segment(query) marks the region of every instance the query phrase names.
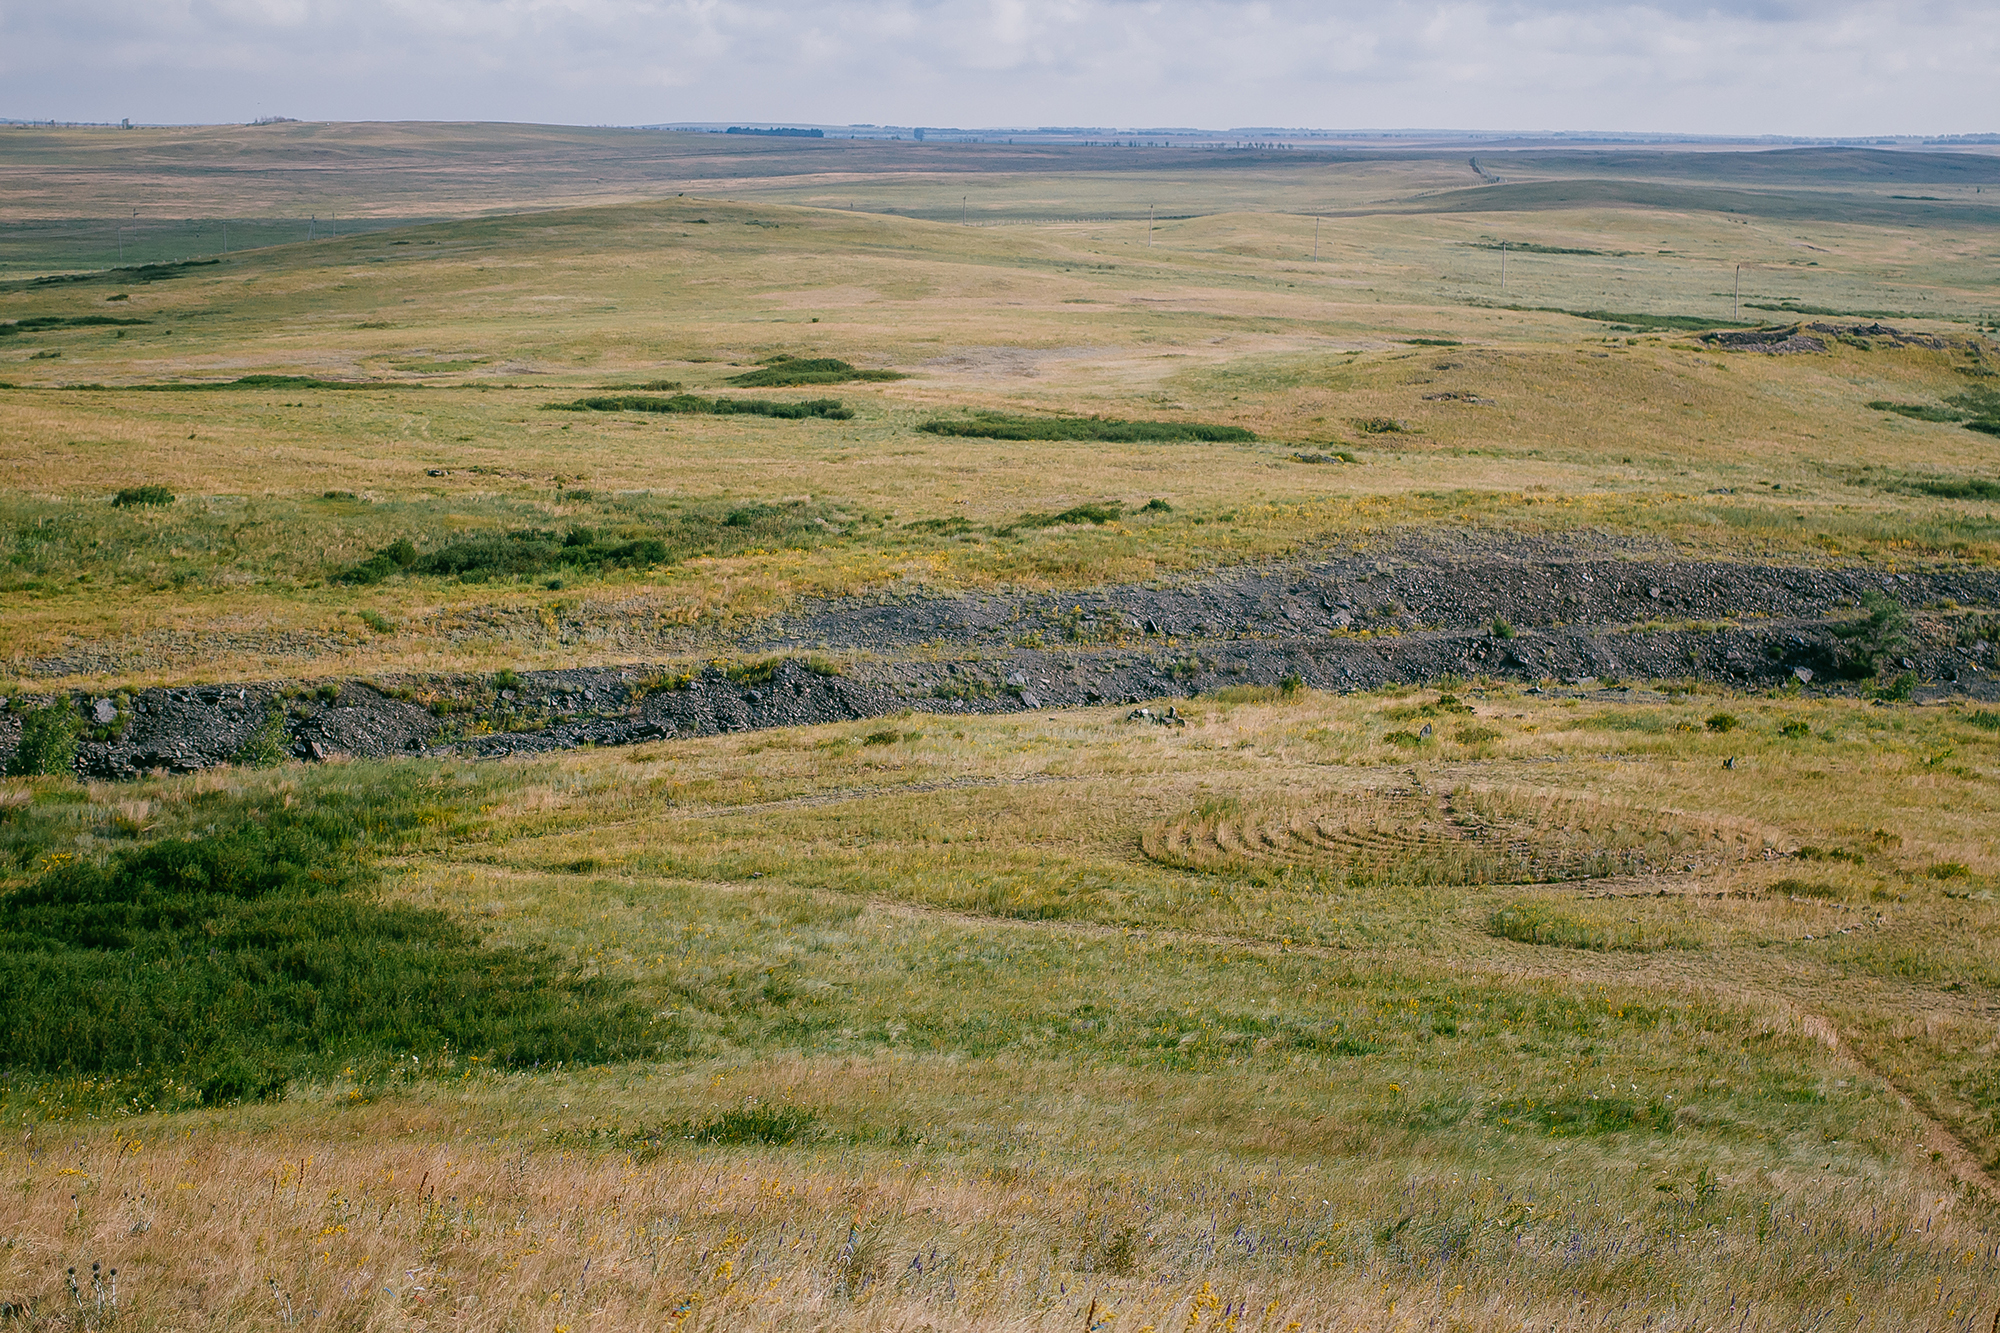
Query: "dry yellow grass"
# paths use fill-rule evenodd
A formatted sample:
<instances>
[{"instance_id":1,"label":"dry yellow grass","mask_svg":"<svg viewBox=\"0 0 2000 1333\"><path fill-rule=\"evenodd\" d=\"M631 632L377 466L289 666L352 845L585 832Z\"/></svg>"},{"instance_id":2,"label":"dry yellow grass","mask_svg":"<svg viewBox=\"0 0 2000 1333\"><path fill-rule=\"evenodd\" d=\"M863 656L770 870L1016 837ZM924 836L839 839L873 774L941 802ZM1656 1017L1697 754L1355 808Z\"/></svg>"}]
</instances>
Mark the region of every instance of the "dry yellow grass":
<instances>
[{"instance_id":1,"label":"dry yellow grass","mask_svg":"<svg viewBox=\"0 0 2000 1333\"><path fill-rule=\"evenodd\" d=\"M1109 1329L1221 1324L1246 1328L1585 1328L1663 1318L1760 1326L1960 1328L1991 1317L1990 1122L1981 998L2000 971L1993 911L1996 744L1962 709L1890 710L1828 700L1734 700L1743 725L1723 738L1699 728L1715 699L1645 696L1622 707L1493 691L1469 696L1492 740L1414 753L1381 743L1428 694L1187 703L1185 732L1125 724L1117 713L924 721L921 736L867 747L854 724L485 767L474 823L397 862L387 891L631 980L671 1018L685 1052L661 1063L500 1076L450 1051L386 1072L295 1085L281 1105L122 1118L81 1085L22 1086L9 1099L7 1282L48 1321L75 1321L62 1270L118 1267L124 1326L336 1321L361 1327L1061 1328L1096 1303ZM1250 865L1174 871L1140 855L1145 831L1217 793L1257 810L1373 790L1411 770L1427 788L1541 792L1507 803L1579 835L1603 813L1670 812L1674 827L1738 831L1785 854L1563 888L1347 883ZM91 790L91 804L157 822L208 793L275 783L310 798L305 774L219 774ZM1528 900L1612 935L1680 932L1671 948L1532 945L1491 933L1490 914ZM796 1142L734 1142L714 1125L762 1109L807 1116ZM65 1104L110 1122L47 1118ZM76 825L117 836L86 807Z\"/></svg>"}]
</instances>

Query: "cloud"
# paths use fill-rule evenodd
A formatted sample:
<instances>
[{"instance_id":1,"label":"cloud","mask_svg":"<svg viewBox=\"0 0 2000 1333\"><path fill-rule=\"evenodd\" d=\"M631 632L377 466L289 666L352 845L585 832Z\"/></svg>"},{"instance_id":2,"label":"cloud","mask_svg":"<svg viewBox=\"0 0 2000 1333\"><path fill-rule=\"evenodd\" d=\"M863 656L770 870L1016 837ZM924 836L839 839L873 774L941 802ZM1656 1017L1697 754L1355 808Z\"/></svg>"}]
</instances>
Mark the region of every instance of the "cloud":
<instances>
[{"instance_id":1,"label":"cloud","mask_svg":"<svg viewBox=\"0 0 2000 1333\"><path fill-rule=\"evenodd\" d=\"M1005 125L1436 127L1827 134L2000 130L1989 80L2000 59L2000 8L1989 3L1767 0L1704 7L1567 0L1448 0L1444 3L1304 3L1299 0L634 0L71 0L61 4L0 6L0 115L92 120L223 121L277 113L316 119L490 119L602 124L741 119L982 126Z\"/></svg>"}]
</instances>

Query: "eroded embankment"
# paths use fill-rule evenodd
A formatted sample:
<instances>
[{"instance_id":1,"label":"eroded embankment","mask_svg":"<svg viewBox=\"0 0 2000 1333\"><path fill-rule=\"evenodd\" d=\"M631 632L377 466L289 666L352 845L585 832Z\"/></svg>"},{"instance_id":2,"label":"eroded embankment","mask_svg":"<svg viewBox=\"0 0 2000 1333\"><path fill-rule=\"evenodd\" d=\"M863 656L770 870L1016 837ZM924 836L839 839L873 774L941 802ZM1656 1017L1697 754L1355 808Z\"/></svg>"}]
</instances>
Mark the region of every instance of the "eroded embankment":
<instances>
[{"instance_id":1,"label":"eroded embankment","mask_svg":"<svg viewBox=\"0 0 2000 1333\"><path fill-rule=\"evenodd\" d=\"M1923 692L1993 697L2000 626L2000 572L1958 568L1911 573L1570 555L1526 542L1457 559L1436 549L1233 572L1175 585L1127 585L1066 594L994 594L897 602L821 604L739 638L727 660L692 669L639 665L500 674L150 689L109 696L71 696L88 725L76 759L80 774L117 778L155 770L186 771L284 752L307 759L452 751L491 756L830 722L902 712L989 713L1145 700L1262 683L1347 691L1465 675L1579 684L1596 679L1693 678L1751 689L1793 682L1811 690L1848 689L1877 671L1914 677ZM0 755L14 751L24 709L0 716Z\"/></svg>"}]
</instances>

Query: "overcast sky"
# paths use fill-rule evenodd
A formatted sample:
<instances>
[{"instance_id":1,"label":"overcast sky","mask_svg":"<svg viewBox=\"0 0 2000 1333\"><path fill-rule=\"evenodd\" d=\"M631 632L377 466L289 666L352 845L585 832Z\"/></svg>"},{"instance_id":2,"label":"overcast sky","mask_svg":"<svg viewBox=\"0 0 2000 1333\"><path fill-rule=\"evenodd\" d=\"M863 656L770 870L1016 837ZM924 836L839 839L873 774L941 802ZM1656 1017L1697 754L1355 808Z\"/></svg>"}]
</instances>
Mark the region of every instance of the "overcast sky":
<instances>
[{"instance_id":1,"label":"overcast sky","mask_svg":"<svg viewBox=\"0 0 2000 1333\"><path fill-rule=\"evenodd\" d=\"M0 0L0 117L219 123L277 114L309 119L478 119L594 124L740 120L957 126L1427 127L1816 135L2000 132L2000 4L1993 0L1782 0L1646 5L1564 0L1417 4L1380 0L965 0L51 0Z\"/></svg>"}]
</instances>

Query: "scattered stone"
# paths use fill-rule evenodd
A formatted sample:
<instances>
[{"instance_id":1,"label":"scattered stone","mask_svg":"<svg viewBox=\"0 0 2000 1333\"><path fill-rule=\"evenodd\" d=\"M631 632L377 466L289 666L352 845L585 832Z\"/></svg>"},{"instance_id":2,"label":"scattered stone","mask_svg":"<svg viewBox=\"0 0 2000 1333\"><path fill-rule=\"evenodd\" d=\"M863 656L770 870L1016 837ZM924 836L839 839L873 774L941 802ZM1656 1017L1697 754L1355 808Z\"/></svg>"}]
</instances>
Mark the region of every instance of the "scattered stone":
<instances>
[{"instance_id":1,"label":"scattered stone","mask_svg":"<svg viewBox=\"0 0 2000 1333\"><path fill-rule=\"evenodd\" d=\"M118 712L116 704L110 698L99 698L93 706L92 713L94 721L101 726L107 726L116 721Z\"/></svg>"},{"instance_id":2,"label":"scattered stone","mask_svg":"<svg viewBox=\"0 0 2000 1333\"><path fill-rule=\"evenodd\" d=\"M1809 684L1815 676L1811 668L1801 666L1793 668L1791 674L1802 684Z\"/></svg>"}]
</instances>

